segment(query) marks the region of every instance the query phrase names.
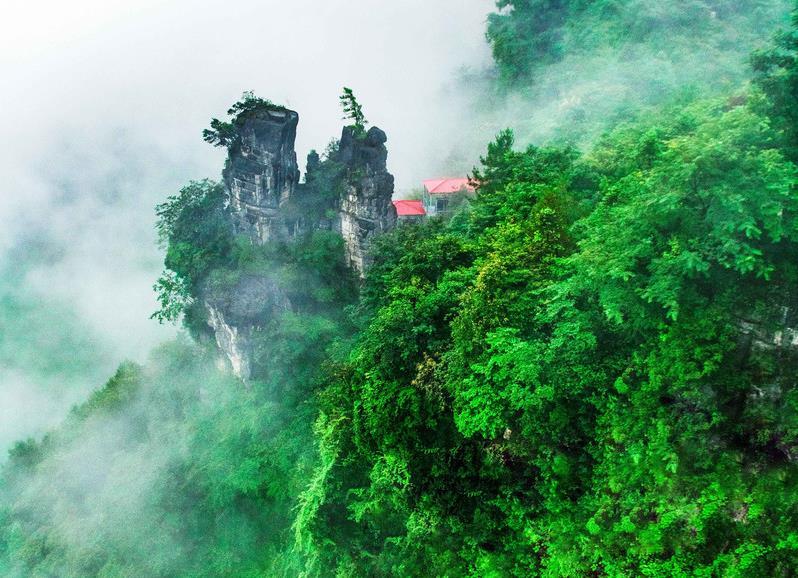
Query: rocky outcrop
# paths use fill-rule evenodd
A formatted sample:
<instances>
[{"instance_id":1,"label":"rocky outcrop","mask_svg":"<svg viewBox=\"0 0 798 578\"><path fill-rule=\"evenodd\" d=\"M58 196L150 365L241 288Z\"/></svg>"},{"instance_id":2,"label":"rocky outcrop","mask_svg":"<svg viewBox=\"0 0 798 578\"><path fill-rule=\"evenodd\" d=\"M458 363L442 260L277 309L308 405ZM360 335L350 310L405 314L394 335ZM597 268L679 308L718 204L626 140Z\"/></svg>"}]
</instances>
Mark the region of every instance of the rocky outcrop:
<instances>
[{"instance_id":1,"label":"rocky outcrop","mask_svg":"<svg viewBox=\"0 0 798 578\"><path fill-rule=\"evenodd\" d=\"M757 314L753 313L737 319L737 326L739 330L738 353L741 359L747 359L752 354L758 351L768 351L779 350L794 354L798 353L798 303L793 302L788 306L773 307L766 315L761 312Z\"/></svg>"},{"instance_id":2,"label":"rocky outcrop","mask_svg":"<svg viewBox=\"0 0 798 578\"><path fill-rule=\"evenodd\" d=\"M346 254L349 265L362 276L369 265L369 246L374 236L395 226L397 217L392 201L394 186L394 178L387 170L387 162L386 133L374 126L362 138L356 135L353 127L346 127L343 131L338 154L338 159L346 168L343 190L339 205L337 226L345 242Z\"/></svg>"},{"instance_id":3,"label":"rocky outcrop","mask_svg":"<svg viewBox=\"0 0 798 578\"><path fill-rule=\"evenodd\" d=\"M252 326L239 327L231 324L226 320L224 312L206 301L205 305L208 315L208 324L214 332L216 343L219 350L224 357L219 361L223 361L218 367L223 368L225 359L229 364L234 373L246 383L251 376L252 340L252 333L254 329Z\"/></svg>"},{"instance_id":4,"label":"rocky outcrop","mask_svg":"<svg viewBox=\"0 0 798 578\"><path fill-rule=\"evenodd\" d=\"M290 309L291 304L284 292L276 281L265 275L243 275L234 283L223 289L208 287L203 291L206 295L204 302L208 317L208 323L214 332L217 346L229 362L235 374L246 382L251 377L253 368L253 335L266 321Z\"/></svg>"},{"instance_id":5,"label":"rocky outcrop","mask_svg":"<svg viewBox=\"0 0 798 578\"><path fill-rule=\"evenodd\" d=\"M292 197L299 181L299 172L294 145L299 116L296 112L277 108L261 110L247 119L241 130L240 141L230 150L223 177L235 219L235 227L238 232L250 235L255 241L262 243L287 236L289 232L280 210Z\"/></svg>"},{"instance_id":6,"label":"rocky outcrop","mask_svg":"<svg viewBox=\"0 0 798 578\"><path fill-rule=\"evenodd\" d=\"M303 203L293 203L293 211L285 210L297 199L307 192L299 182L299 173L294 146L299 116L293 111L275 108L260 111L248 118L241 129L240 142L230 150L223 175L237 232L250 235L259 245L274 240L287 240L310 229L333 228L341 233L345 242L347 259L351 267L362 275L368 267L368 248L373 236L394 227L396 220L396 213L391 201L394 190L394 179L387 169L387 136L380 128L373 127L363 135L358 135L353 127L344 127L334 162L341 166L341 195L328 207L338 214L334 220L318 218L314 221L297 212ZM317 155L310 155L308 169L310 174L320 162Z\"/></svg>"},{"instance_id":7,"label":"rocky outcrop","mask_svg":"<svg viewBox=\"0 0 798 578\"><path fill-rule=\"evenodd\" d=\"M235 232L247 235L257 244L289 240L309 231L321 229L338 231L344 239L346 258L350 267L362 277L369 264L369 248L374 236L395 226L396 214L392 202L394 179L387 169L387 137L383 131L375 127L364 134L356 134L354 127L345 128L338 148L329 160L321 161L317 155L309 157L307 184L300 184L294 147L298 117L296 112L276 107L267 107L248 115L241 125L238 139L230 148L223 175ZM285 290L267 276L248 275L223 290L207 288L203 301L217 345L237 375L246 381L253 375L253 336L268 320L293 307ZM313 181L310 176L325 162L331 163L323 178Z\"/></svg>"},{"instance_id":8,"label":"rocky outcrop","mask_svg":"<svg viewBox=\"0 0 798 578\"><path fill-rule=\"evenodd\" d=\"M247 235L257 244L289 239L294 229L286 218L285 208L293 196L299 183L299 173L295 149L296 130L299 116L296 112L276 107L267 107L250 115L242 125L239 138L229 150L223 177L232 217L232 226L237 233ZM291 307L290 301L281 287L267 276L246 275L232 285L223 289L206 287L204 302L209 325L213 331L217 346L229 363L234 373L246 382L253 374L253 335L266 321Z\"/></svg>"}]
</instances>

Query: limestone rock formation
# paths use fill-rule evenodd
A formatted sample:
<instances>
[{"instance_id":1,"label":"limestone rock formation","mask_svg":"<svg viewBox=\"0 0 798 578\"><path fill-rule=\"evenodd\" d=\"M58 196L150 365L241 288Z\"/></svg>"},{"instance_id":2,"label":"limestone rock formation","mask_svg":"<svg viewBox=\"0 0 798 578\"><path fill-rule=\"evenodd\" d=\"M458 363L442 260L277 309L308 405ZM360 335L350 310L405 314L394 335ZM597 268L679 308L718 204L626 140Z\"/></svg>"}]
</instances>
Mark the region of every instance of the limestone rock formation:
<instances>
[{"instance_id":1,"label":"limestone rock formation","mask_svg":"<svg viewBox=\"0 0 798 578\"><path fill-rule=\"evenodd\" d=\"M249 234L260 243L287 236L287 229L280 210L291 198L299 181L299 171L294 147L299 116L295 111L274 108L259 111L245 122L241 130L240 143L231 148L223 174L224 181L235 217L235 225L237 232Z\"/></svg>"},{"instance_id":2,"label":"limestone rock formation","mask_svg":"<svg viewBox=\"0 0 798 578\"><path fill-rule=\"evenodd\" d=\"M798 304L794 298L790 304L774 307L768 312L749 313L748 315L739 317L736 323L740 333L738 350L745 358L757 351L782 350L798 351Z\"/></svg>"},{"instance_id":3,"label":"limestone rock formation","mask_svg":"<svg viewBox=\"0 0 798 578\"><path fill-rule=\"evenodd\" d=\"M388 172L386 164L387 160L386 134L377 127L372 127L363 138L355 135L354 127L346 127L343 131L338 154L339 161L347 167L342 196L339 202L338 221L338 229L344 239L348 264L362 276L369 266L369 245L374 236L395 226L397 217L391 198L394 190L394 177Z\"/></svg>"},{"instance_id":4,"label":"limestone rock formation","mask_svg":"<svg viewBox=\"0 0 798 578\"><path fill-rule=\"evenodd\" d=\"M362 277L369 264L368 251L372 238L396 225L396 214L392 202L394 179L387 169L387 136L375 126L364 135L357 135L353 127L344 128L338 149L329 161L336 170L326 172L327 181L312 183L311 175L322 163L317 155L309 161L307 184L300 184L294 145L298 120L297 112L275 107L265 107L249 115L240 126L239 138L229 149L223 177L236 233L248 235L256 245L276 241L287 242L309 231L322 229L338 231L344 239L347 264ZM265 276L248 275L220 294L208 288L203 301L217 344L237 375L246 381L253 373L253 334L271 318L293 307L285 291L273 280Z\"/></svg>"},{"instance_id":5,"label":"limestone rock formation","mask_svg":"<svg viewBox=\"0 0 798 578\"><path fill-rule=\"evenodd\" d=\"M214 332L217 346L227 359L236 375L246 382L252 374L253 354L253 334L265 321L290 309L290 302L282 289L275 280L263 275L243 275L236 283L222 291L207 288L204 292L206 296L204 302L208 317L208 323Z\"/></svg>"}]
</instances>

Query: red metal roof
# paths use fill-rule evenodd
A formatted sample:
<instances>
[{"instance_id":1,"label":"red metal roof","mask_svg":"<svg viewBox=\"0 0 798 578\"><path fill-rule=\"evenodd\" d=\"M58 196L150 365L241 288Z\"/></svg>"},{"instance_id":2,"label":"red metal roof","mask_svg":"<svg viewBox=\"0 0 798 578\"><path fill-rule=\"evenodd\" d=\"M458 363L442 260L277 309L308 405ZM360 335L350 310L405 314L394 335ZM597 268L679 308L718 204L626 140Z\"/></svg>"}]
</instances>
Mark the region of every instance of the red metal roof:
<instances>
[{"instance_id":1,"label":"red metal roof","mask_svg":"<svg viewBox=\"0 0 798 578\"><path fill-rule=\"evenodd\" d=\"M422 216L426 215L426 211L421 200L398 200L393 202L394 207L395 206L398 216Z\"/></svg>"},{"instance_id":2,"label":"red metal roof","mask_svg":"<svg viewBox=\"0 0 798 578\"><path fill-rule=\"evenodd\" d=\"M474 187L469 184L469 178L441 178L425 180L423 183L426 190L429 194L450 194L455 193L464 189L474 193Z\"/></svg>"}]
</instances>

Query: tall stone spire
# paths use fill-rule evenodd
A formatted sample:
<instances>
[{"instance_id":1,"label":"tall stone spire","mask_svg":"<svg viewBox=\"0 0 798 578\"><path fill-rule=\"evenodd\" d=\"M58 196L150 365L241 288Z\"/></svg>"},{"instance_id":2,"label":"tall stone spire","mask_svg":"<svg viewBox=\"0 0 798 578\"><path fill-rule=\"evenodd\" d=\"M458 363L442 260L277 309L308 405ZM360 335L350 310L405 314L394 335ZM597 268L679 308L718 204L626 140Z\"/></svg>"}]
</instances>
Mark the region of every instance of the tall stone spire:
<instances>
[{"instance_id":1,"label":"tall stone spire","mask_svg":"<svg viewBox=\"0 0 798 578\"><path fill-rule=\"evenodd\" d=\"M274 105L250 112L239 128L238 137L229 148L223 178L231 211L232 225L236 233L246 235L257 245L275 241L286 242L313 230L339 231L344 241L347 264L362 277L369 264L369 248L374 236L395 226L396 214L391 201L395 180L386 167L387 153L385 132L375 127L364 134L356 134L353 127L344 128L340 144L329 160L336 168L328 182L314 182L310 173L307 184L300 184L294 145L299 114ZM208 320L219 349L239 377L246 381L258 372L254 357L254 340L256 332L276 316L294 308L286 289L272 272L241 275L232 287L220 293L208 286L203 299ZM322 162L316 155L308 165L308 171L318 169Z\"/></svg>"},{"instance_id":2,"label":"tall stone spire","mask_svg":"<svg viewBox=\"0 0 798 578\"><path fill-rule=\"evenodd\" d=\"M396 222L396 212L391 200L394 190L394 177L387 171L387 135L380 129L374 126L362 137L355 136L353 127L344 127L339 149L339 160L347 167L344 181L343 194L339 202L338 228L344 240L347 258L350 266L363 276L370 263L369 246L375 236L394 227Z\"/></svg>"},{"instance_id":3,"label":"tall stone spire","mask_svg":"<svg viewBox=\"0 0 798 578\"><path fill-rule=\"evenodd\" d=\"M248 234L257 242L264 243L287 235L285 224L282 220L280 210L291 198L299 182L299 171L294 147L299 116L296 112L284 109L275 108L260 110L246 120L241 130L240 143L230 149L223 176L235 218L234 224L237 232Z\"/></svg>"}]
</instances>

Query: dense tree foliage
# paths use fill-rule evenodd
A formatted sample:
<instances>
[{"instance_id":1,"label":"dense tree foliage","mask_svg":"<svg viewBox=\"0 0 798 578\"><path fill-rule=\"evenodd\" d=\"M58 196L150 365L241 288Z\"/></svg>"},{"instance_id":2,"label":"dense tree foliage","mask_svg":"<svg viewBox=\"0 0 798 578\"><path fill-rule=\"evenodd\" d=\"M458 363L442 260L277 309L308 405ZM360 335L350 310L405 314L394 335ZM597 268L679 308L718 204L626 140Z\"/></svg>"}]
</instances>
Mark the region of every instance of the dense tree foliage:
<instances>
[{"instance_id":1,"label":"dense tree foliage","mask_svg":"<svg viewBox=\"0 0 798 578\"><path fill-rule=\"evenodd\" d=\"M798 113L794 104L798 98L798 67L795 63L798 59L798 10L793 15L793 24L792 28L777 35L774 47L755 53L752 60L755 76L755 81L768 97L765 103L770 117L776 126L784 132L793 161L798 159Z\"/></svg>"},{"instance_id":2,"label":"dense tree foliage","mask_svg":"<svg viewBox=\"0 0 798 578\"><path fill-rule=\"evenodd\" d=\"M758 0L701 0L650 2L639 0L496 0L500 11L489 16L487 34L501 78L508 84L525 83L535 79L546 65L556 62L569 55L577 55L610 49L625 51L629 57L642 50L652 50L677 58L700 47L713 51L722 52L733 48L727 33L727 26L741 31L761 26L764 18L772 18L774 6L781 3Z\"/></svg>"},{"instance_id":3,"label":"dense tree foliage","mask_svg":"<svg viewBox=\"0 0 798 578\"><path fill-rule=\"evenodd\" d=\"M39 443L31 441L16 445L4 470L0 539L0 576L37 577L143 576L152 577L297 575L291 571L289 528L294 497L302 488L300 472L311 468L308 423L311 417L293 402L276 403L264 384L245 391L238 382L215 369L203 350L181 340L156 351L146 368L124 363L106 386L73 411L65 425ZM293 359L281 368L287 372Z\"/></svg>"},{"instance_id":4,"label":"dense tree foliage","mask_svg":"<svg viewBox=\"0 0 798 578\"><path fill-rule=\"evenodd\" d=\"M230 258L234 244L234 237L229 221L229 214L225 206L224 189L221 184L207 181L193 182L181 189L178 195L170 196L166 202L156 207L158 219L157 230L161 244L167 251L165 262L167 269L154 286L161 308L152 316L161 321L175 321L193 303L192 294L196 294L201 283L213 269L224 265Z\"/></svg>"},{"instance_id":5,"label":"dense tree foliage","mask_svg":"<svg viewBox=\"0 0 798 578\"><path fill-rule=\"evenodd\" d=\"M528 576L645 575L790 576L798 569L795 459L798 446L794 335L798 237L798 173L778 121L763 115L756 93L681 106L619 127L584 157L569 149L535 148L515 152L511 132L499 134L473 178L481 188L470 211L449 222L400 229L385 239L363 291L366 320L348 361L338 365L322 395L317 426L321 458L297 519L298 537L317 573L334 566L340 575Z\"/></svg>"}]
</instances>

